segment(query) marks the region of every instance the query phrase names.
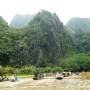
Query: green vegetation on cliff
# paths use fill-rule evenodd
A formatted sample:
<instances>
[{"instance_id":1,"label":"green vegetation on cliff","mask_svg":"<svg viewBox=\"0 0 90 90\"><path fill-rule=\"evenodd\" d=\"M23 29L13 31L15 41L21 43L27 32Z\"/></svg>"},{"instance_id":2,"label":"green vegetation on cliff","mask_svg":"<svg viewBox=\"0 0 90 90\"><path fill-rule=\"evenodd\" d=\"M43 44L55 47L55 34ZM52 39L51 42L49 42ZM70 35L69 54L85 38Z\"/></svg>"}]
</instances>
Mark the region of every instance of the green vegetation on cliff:
<instances>
[{"instance_id":1,"label":"green vegetation on cliff","mask_svg":"<svg viewBox=\"0 0 90 90\"><path fill-rule=\"evenodd\" d=\"M22 28L18 29L13 28L9 27L7 23L4 21L2 17L0 17L0 65L4 66L8 66L19 67L27 66L44 67L42 68L51 67L58 67L55 69L70 69L74 71L80 70L78 71L86 70L90 70L90 68L88 65L88 63L90 63L89 55L90 47L90 32L84 32L81 30L76 30L75 33L71 33L69 30L69 28L66 28L55 13L53 14L47 11L43 10L42 10L28 23L27 27ZM79 64L82 63L83 65ZM79 29L81 29L80 27ZM83 58L82 56L83 54ZM88 57L87 55L88 54ZM70 57L67 57L68 56ZM61 68L58 68L59 67Z\"/></svg>"}]
</instances>

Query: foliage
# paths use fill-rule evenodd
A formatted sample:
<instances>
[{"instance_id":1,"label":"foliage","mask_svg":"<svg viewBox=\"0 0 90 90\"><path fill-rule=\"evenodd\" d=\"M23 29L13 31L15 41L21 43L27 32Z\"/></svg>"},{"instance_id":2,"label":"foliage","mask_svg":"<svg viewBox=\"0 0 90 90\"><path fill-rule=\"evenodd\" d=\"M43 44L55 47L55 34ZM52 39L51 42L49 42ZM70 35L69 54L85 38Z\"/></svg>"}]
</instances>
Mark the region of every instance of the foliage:
<instances>
[{"instance_id":1,"label":"foliage","mask_svg":"<svg viewBox=\"0 0 90 90\"><path fill-rule=\"evenodd\" d=\"M74 54L71 56L67 56L66 58L62 59L61 63L60 61L60 66L64 69L70 71L70 70L75 72L78 71L89 71L90 69L90 54L86 53L87 54L83 53L78 53L80 54Z\"/></svg>"},{"instance_id":2,"label":"foliage","mask_svg":"<svg viewBox=\"0 0 90 90\"><path fill-rule=\"evenodd\" d=\"M20 68L16 68L16 70L15 70L17 75L33 75L36 70L37 69L33 66L25 66Z\"/></svg>"}]
</instances>

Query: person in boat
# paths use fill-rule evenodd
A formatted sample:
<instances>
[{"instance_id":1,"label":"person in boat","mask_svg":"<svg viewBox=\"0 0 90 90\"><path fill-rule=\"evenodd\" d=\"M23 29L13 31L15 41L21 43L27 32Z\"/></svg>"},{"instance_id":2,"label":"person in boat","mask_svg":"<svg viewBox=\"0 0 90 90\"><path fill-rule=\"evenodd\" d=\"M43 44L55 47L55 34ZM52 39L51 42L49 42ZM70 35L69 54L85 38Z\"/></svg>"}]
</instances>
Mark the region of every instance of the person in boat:
<instances>
[{"instance_id":1,"label":"person in boat","mask_svg":"<svg viewBox=\"0 0 90 90\"><path fill-rule=\"evenodd\" d=\"M10 79L11 82L15 82L16 80L17 79L13 76L11 76Z\"/></svg>"},{"instance_id":2,"label":"person in boat","mask_svg":"<svg viewBox=\"0 0 90 90\"><path fill-rule=\"evenodd\" d=\"M63 77L62 73L57 72L56 77L56 79L63 79Z\"/></svg>"},{"instance_id":3,"label":"person in boat","mask_svg":"<svg viewBox=\"0 0 90 90\"><path fill-rule=\"evenodd\" d=\"M15 72L14 75L10 77L10 81L13 82L15 82L17 79Z\"/></svg>"}]
</instances>

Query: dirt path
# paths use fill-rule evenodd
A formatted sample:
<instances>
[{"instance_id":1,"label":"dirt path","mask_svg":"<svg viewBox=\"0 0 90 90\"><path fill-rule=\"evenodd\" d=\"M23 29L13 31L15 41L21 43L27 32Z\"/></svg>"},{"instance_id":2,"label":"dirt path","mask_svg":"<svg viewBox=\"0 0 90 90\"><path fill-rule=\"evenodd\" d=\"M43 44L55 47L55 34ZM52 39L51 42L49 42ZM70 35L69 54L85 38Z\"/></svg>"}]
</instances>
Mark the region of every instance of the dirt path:
<instances>
[{"instance_id":1,"label":"dirt path","mask_svg":"<svg viewBox=\"0 0 90 90\"><path fill-rule=\"evenodd\" d=\"M80 77L76 76L72 76L65 78L62 80L57 80L53 77L40 80L37 80L27 79L15 82L1 82L0 85L0 90L90 90L90 80L85 80L77 79Z\"/></svg>"}]
</instances>

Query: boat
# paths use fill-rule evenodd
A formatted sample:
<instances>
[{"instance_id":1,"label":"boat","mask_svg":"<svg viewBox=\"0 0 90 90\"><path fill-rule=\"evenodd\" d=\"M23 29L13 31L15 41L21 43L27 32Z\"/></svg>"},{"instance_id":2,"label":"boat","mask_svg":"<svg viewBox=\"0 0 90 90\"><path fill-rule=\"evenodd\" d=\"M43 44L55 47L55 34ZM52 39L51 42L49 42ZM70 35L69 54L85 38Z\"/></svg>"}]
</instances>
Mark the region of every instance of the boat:
<instances>
[{"instance_id":1,"label":"boat","mask_svg":"<svg viewBox=\"0 0 90 90\"><path fill-rule=\"evenodd\" d=\"M58 73L57 75L56 73L56 79L63 79L63 75Z\"/></svg>"}]
</instances>

